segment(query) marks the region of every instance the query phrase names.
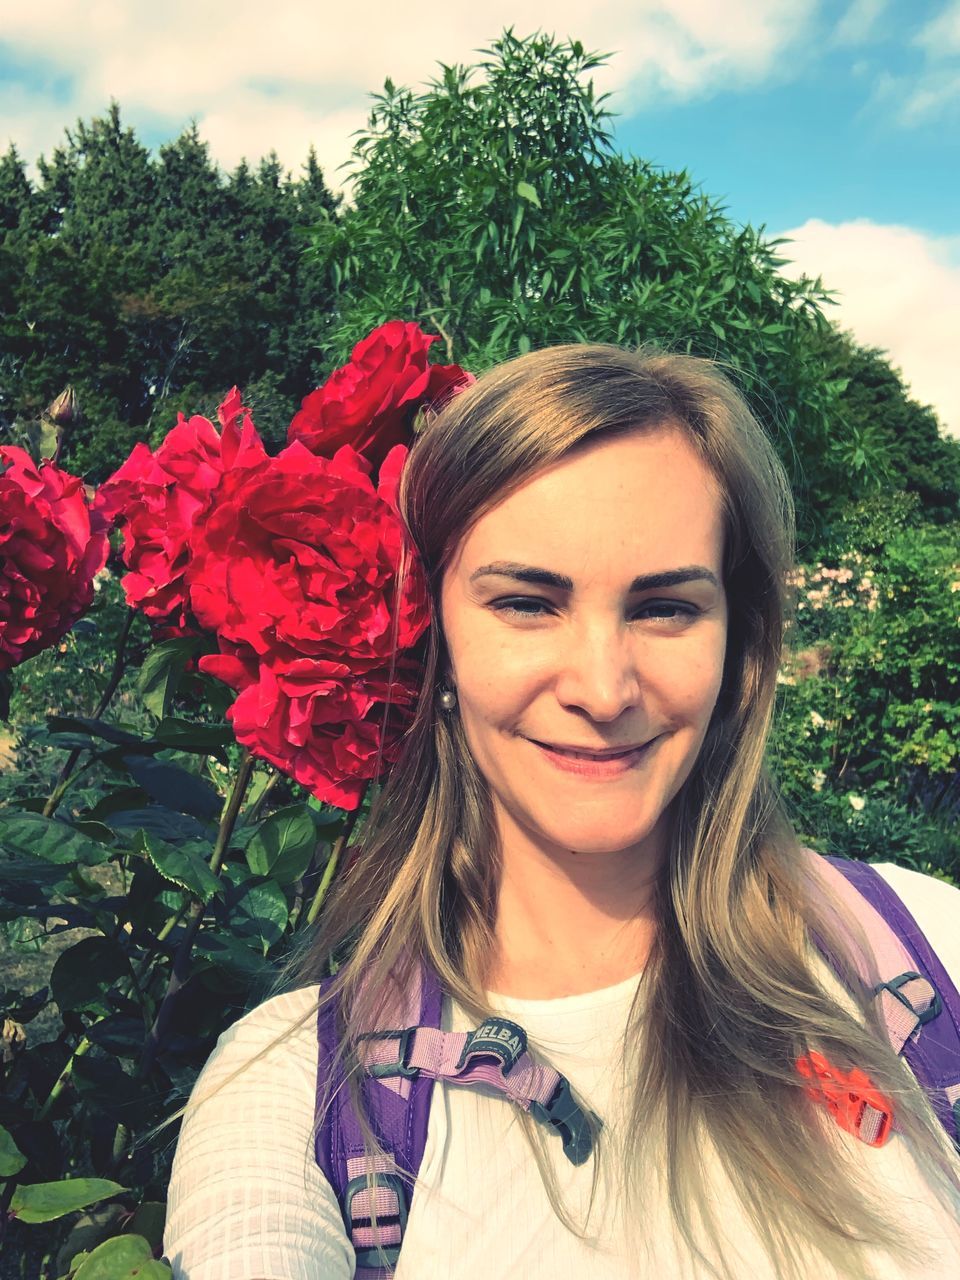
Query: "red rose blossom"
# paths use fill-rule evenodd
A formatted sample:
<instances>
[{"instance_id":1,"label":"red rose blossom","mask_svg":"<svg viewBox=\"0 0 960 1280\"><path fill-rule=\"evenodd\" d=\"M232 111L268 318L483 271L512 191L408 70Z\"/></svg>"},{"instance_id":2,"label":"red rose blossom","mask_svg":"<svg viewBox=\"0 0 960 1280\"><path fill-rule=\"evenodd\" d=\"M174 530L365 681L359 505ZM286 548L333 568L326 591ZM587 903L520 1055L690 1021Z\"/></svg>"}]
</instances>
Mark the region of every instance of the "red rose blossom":
<instances>
[{"instance_id":1,"label":"red rose blossom","mask_svg":"<svg viewBox=\"0 0 960 1280\"><path fill-rule=\"evenodd\" d=\"M268 663L252 664L228 655L209 655L200 659L200 669L241 690L227 714L238 742L263 759L267 759L324 802L350 811L360 804L367 783L396 759L401 731L408 722L417 694L416 671L400 662L391 682L389 669L353 676L345 664L311 658L292 661L283 669L274 670ZM380 755L381 727L387 713L387 732Z\"/></svg>"},{"instance_id":2,"label":"red rose blossom","mask_svg":"<svg viewBox=\"0 0 960 1280\"><path fill-rule=\"evenodd\" d=\"M130 571L121 579L128 605L141 611L167 635L189 631L184 573L190 558L190 538L212 504L216 488L227 471L254 466L266 459L265 449L235 387L217 409L222 430L220 434L207 418L181 416L154 454L147 445L139 442L122 466L98 489L94 507L109 522L119 521L123 527L123 561Z\"/></svg>"},{"instance_id":3,"label":"red rose blossom","mask_svg":"<svg viewBox=\"0 0 960 1280\"><path fill-rule=\"evenodd\" d=\"M424 334L416 323L395 320L378 327L354 347L350 362L333 372L324 385L307 395L288 429L288 442L301 441L311 452L329 457L347 443L377 466L395 444L411 442L413 421L419 408L439 404L474 379L458 365L430 365L427 351L437 336Z\"/></svg>"},{"instance_id":4,"label":"red rose blossom","mask_svg":"<svg viewBox=\"0 0 960 1280\"><path fill-rule=\"evenodd\" d=\"M93 602L93 578L105 564L109 549L106 523L85 500L83 482L48 461L37 467L23 448L3 445L0 449L0 670L10 669L59 640Z\"/></svg>"},{"instance_id":5,"label":"red rose blossom","mask_svg":"<svg viewBox=\"0 0 960 1280\"><path fill-rule=\"evenodd\" d=\"M377 492L369 476L369 464L348 446L339 450L333 459L317 457L297 441L260 466L225 475L213 510L194 534L193 557L188 573L192 611L203 625L232 646L246 649L273 666L312 656L347 662L354 673L382 666L396 649L407 649L415 643L429 622L425 586L418 564L412 560L394 631L396 579L403 546L402 525L390 502L395 486L391 478L407 450L401 446L385 460L383 490Z\"/></svg>"},{"instance_id":6,"label":"red rose blossom","mask_svg":"<svg viewBox=\"0 0 960 1280\"><path fill-rule=\"evenodd\" d=\"M401 599L397 602L398 569L404 549L402 524L392 504L405 449L398 446L384 461L381 489L373 487L369 463L348 446L326 460L296 442L262 465L225 475L212 511L194 534L193 557L187 572L192 611L203 626L216 632L221 653L200 658L200 669L225 681L241 694L228 713L239 741L311 789L321 799L350 809L358 805L365 781L377 773L381 721L388 700L392 707L382 761L392 760L403 711L416 697L416 681L409 660L389 679L391 657L414 646L430 620L425 585L419 563L411 558Z\"/></svg>"}]
</instances>

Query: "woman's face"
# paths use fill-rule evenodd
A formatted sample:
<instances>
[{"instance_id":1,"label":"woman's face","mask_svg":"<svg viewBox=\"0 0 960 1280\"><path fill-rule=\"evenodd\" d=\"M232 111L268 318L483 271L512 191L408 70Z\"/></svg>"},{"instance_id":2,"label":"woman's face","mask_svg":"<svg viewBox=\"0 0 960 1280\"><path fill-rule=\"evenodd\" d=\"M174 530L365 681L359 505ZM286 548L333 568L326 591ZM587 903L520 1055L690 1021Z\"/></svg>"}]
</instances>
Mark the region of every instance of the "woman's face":
<instances>
[{"instance_id":1,"label":"woman's face","mask_svg":"<svg viewBox=\"0 0 960 1280\"><path fill-rule=\"evenodd\" d=\"M458 706L472 755L490 787L504 850L532 840L539 849L599 854L633 848L659 853L668 808L697 759L720 690L727 635L727 611L722 579L723 536L720 494L714 479L679 429L667 426L590 445L537 475L483 516L467 534L444 575L441 596L442 619Z\"/></svg>"}]
</instances>

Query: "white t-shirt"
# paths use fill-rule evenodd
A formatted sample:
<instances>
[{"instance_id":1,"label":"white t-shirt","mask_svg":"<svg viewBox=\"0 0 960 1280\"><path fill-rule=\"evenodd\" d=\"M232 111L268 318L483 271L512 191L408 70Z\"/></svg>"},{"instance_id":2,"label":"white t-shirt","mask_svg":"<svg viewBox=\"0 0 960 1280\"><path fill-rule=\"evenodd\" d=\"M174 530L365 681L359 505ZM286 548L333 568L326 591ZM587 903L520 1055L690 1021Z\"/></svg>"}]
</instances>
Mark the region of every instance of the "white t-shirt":
<instances>
[{"instance_id":1,"label":"white t-shirt","mask_svg":"<svg viewBox=\"0 0 960 1280\"><path fill-rule=\"evenodd\" d=\"M314 1160L312 1139L317 1063L314 985L267 1000L224 1032L198 1080L195 1096L204 1095L243 1065L240 1075L185 1118L170 1184L165 1250L178 1280L349 1280L355 1263L334 1194ZM672 1222L653 1172L641 1231L628 1235L617 1218L624 1198L605 1180L615 1175L616 1159L605 1159L586 1240L573 1235L557 1219L511 1104L471 1088L435 1086L433 1093L426 1148L396 1276L400 1280L610 1280L639 1277L700 1279L707 1274L674 1237ZM543 1000L496 999L498 1010L525 1028L531 1042L604 1120L604 1142L614 1147L624 1111L621 1043L638 976L610 988L567 998ZM903 1137L897 1134L877 1150L843 1134L881 1195L929 1252L907 1267L878 1256L875 1280L956 1280L960 1275L960 1200L948 1211L932 1196ZM960 891L940 881L886 863L880 868L917 920L947 970L960 979ZM715 1156L704 1154L711 1194L737 1273L758 1280L777 1280ZM592 1161L577 1169L550 1143L563 1200L575 1216L585 1215L591 1194ZM300 1019L299 1030L249 1066L250 1059ZM469 1025L453 1010L447 1023L460 1030ZM828 1280L829 1272L818 1261L810 1276Z\"/></svg>"}]
</instances>

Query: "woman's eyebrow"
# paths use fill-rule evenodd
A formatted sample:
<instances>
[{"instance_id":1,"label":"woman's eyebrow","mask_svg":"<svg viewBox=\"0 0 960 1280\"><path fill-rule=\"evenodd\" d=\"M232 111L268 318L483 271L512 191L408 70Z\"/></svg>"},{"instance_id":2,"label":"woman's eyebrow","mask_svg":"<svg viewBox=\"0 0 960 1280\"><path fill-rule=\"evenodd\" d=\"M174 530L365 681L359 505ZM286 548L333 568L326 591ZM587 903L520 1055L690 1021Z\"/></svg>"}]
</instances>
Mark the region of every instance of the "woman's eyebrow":
<instances>
[{"instance_id":1,"label":"woman's eyebrow","mask_svg":"<svg viewBox=\"0 0 960 1280\"><path fill-rule=\"evenodd\" d=\"M572 591L575 585L570 577L544 569L513 562L498 561L479 567L470 576L471 582L487 576L506 577L529 584L546 586L565 591ZM719 589L720 584L714 573L704 566L693 565L639 576L631 583L629 590L635 592L680 585L696 581L706 581Z\"/></svg>"}]
</instances>

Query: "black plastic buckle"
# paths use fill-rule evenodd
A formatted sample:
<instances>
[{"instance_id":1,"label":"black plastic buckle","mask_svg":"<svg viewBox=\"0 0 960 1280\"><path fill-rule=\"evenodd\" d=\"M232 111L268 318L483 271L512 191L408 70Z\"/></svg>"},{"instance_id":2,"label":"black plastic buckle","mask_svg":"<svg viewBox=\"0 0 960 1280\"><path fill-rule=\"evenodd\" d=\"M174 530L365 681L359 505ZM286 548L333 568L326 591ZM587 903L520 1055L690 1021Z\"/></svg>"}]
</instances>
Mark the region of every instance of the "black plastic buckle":
<instances>
[{"instance_id":1,"label":"black plastic buckle","mask_svg":"<svg viewBox=\"0 0 960 1280\"><path fill-rule=\"evenodd\" d=\"M417 1026L404 1029L392 1030L364 1033L359 1036L358 1040L372 1040L397 1039L398 1043L397 1058L395 1062L378 1064L365 1068L366 1073L373 1078L381 1078L399 1076L411 1079L419 1074L419 1069L409 1065L409 1056L412 1044L412 1038Z\"/></svg>"},{"instance_id":2,"label":"black plastic buckle","mask_svg":"<svg viewBox=\"0 0 960 1280\"><path fill-rule=\"evenodd\" d=\"M407 1187L402 1177L397 1174L379 1173L376 1177L376 1188L385 1187L393 1190L397 1197L398 1215L377 1216L377 1227L398 1223L401 1241L406 1227L408 1212ZM352 1206L355 1196L361 1192L374 1189L374 1177L368 1174L363 1174L349 1181L344 1193L342 1207L345 1224L352 1241L354 1229L358 1227L372 1225L372 1218L354 1218ZM373 1268L395 1267L399 1259L400 1247L400 1243L394 1245L364 1248L354 1245L357 1268Z\"/></svg>"},{"instance_id":3,"label":"black plastic buckle","mask_svg":"<svg viewBox=\"0 0 960 1280\"><path fill-rule=\"evenodd\" d=\"M889 981L878 984L874 991L875 996L883 990L887 990L916 1017L920 1026L924 1025L940 1014L943 1006L940 996L936 988L929 978L916 972L906 972ZM909 982L918 979L926 981L934 992L934 999L930 1006L923 1012L919 1012L900 989Z\"/></svg>"},{"instance_id":4,"label":"black plastic buckle","mask_svg":"<svg viewBox=\"0 0 960 1280\"><path fill-rule=\"evenodd\" d=\"M568 1081L562 1076L548 1104L533 1101L530 1106L530 1114L539 1121L551 1127L561 1136L564 1153L570 1162L576 1166L584 1164L593 1149L593 1135L591 1131L590 1118L598 1126L602 1123L595 1117L589 1117L573 1098Z\"/></svg>"}]
</instances>

